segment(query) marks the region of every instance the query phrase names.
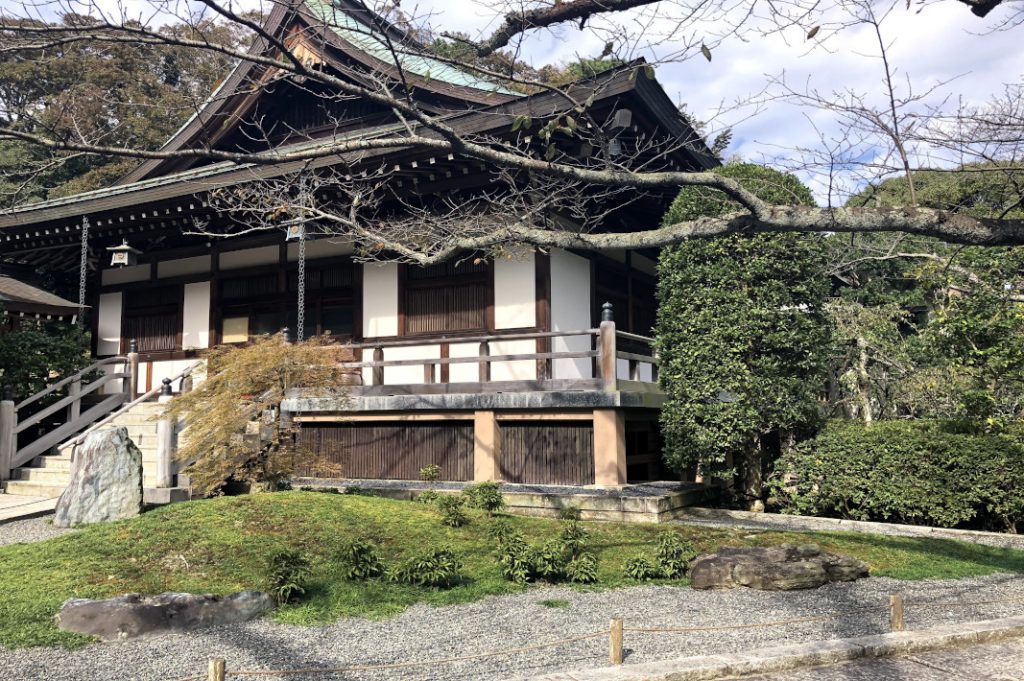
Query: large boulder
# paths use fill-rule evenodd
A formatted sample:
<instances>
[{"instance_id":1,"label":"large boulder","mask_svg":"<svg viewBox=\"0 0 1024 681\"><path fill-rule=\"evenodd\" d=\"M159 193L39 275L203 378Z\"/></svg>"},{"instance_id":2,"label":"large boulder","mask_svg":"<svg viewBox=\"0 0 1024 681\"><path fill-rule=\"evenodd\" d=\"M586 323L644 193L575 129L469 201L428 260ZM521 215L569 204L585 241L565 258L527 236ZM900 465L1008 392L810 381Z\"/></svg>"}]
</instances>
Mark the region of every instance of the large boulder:
<instances>
[{"instance_id":1,"label":"large boulder","mask_svg":"<svg viewBox=\"0 0 1024 681\"><path fill-rule=\"evenodd\" d=\"M73 455L70 483L57 502L54 524L60 528L125 519L139 515L143 504L143 471L142 454L129 437L125 427L99 429L89 434Z\"/></svg>"},{"instance_id":2,"label":"large boulder","mask_svg":"<svg viewBox=\"0 0 1024 681\"><path fill-rule=\"evenodd\" d=\"M809 544L800 546L786 545L771 548L755 547L724 547L714 554L704 554L696 558L690 568L691 586L697 589L719 589L745 587L761 590L791 590L816 588L833 581L850 581L868 576L869 565L857 559L823 552L817 545Z\"/></svg>"},{"instance_id":3,"label":"large boulder","mask_svg":"<svg viewBox=\"0 0 1024 681\"><path fill-rule=\"evenodd\" d=\"M139 594L128 594L104 600L72 599L67 600L56 617L58 626L64 630L98 637L106 641L117 640L173 630L187 630L248 621L272 610L275 605L268 594L252 591L245 591L225 597L184 593L166 593L155 596L143 596Z\"/></svg>"}]
</instances>

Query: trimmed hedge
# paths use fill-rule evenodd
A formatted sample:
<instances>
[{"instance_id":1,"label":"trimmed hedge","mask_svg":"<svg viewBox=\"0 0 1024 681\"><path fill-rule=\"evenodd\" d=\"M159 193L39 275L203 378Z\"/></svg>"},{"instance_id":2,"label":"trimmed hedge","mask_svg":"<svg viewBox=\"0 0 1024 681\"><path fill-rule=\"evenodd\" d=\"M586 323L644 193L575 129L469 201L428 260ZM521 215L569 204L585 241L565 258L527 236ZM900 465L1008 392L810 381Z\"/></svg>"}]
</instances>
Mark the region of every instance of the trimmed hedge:
<instances>
[{"instance_id":1,"label":"trimmed hedge","mask_svg":"<svg viewBox=\"0 0 1024 681\"><path fill-rule=\"evenodd\" d=\"M1024 447L1018 434L1008 433L999 434L972 432L962 424L936 421L883 421L867 426L859 422L839 421L831 422L819 435L780 457L771 484L774 501L784 513L948 527L966 527L1015 532L1017 524L1024 519Z\"/></svg>"}]
</instances>

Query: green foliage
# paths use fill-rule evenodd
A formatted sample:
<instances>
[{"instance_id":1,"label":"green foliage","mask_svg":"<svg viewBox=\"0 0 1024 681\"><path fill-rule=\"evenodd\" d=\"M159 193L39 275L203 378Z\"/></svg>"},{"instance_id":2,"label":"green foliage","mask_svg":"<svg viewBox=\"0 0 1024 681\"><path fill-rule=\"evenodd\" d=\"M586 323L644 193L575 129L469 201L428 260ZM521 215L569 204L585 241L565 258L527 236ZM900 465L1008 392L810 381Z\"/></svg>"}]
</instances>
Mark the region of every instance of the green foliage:
<instances>
[{"instance_id":1,"label":"green foliage","mask_svg":"<svg viewBox=\"0 0 1024 681\"><path fill-rule=\"evenodd\" d=\"M344 568L344 575L346 579L355 580L364 580L378 577L384 573L384 567L379 555L377 547L373 543L360 539L354 539L343 547L339 555L340 561Z\"/></svg>"},{"instance_id":2,"label":"green foliage","mask_svg":"<svg viewBox=\"0 0 1024 681\"><path fill-rule=\"evenodd\" d=\"M538 604L544 607L555 609L568 609L571 605L568 600L560 599L545 599L538 602Z\"/></svg>"},{"instance_id":3,"label":"green foliage","mask_svg":"<svg viewBox=\"0 0 1024 681\"><path fill-rule=\"evenodd\" d=\"M662 570L649 556L642 554L638 554L627 560L623 570L624 574L627 578L639 581L648 581L653 579L657 579L663 576Z\"/></svg>"},{"instance_id":4,"label":"green foliage","mask_svg":"<svg viewBox=\"0 0 1024 681\"><path fill-rule=\"evenodd\" d=\"M451 495L442 495L437 499L436 504L442 515L442 523L447 526L455 528L460 527L468 523L469 520L465 510L466 501L464 497Z\"/></svg>"},{"instance_id":5,"label":"green foliage","mask_svg":"<svg viewBox=\"0 0 1024 681\"><path fill-rule=\"evenodd\" d=\"M504 497L500 490L500 484L491 480L464 487L463 493L468 500L470 507L480 509L484 511L489 515L493 515L502 509L505 505Z\"/></svg>"},{"instance_id":6,"label":"green foliage","mask_svg":"<svg viewBox=\"0 0 1024 681\"><path fill-rule=\"evenodd\" d=\"M582 516L582 512L579 506L573 505L566 505L559 508L558 513L559 518L564 521L579 521Z\"/></svg>"},{"instance_id":7,"label":"green foliage","mask_svg":"<svg viewBox=\"0 0 1024 681\"><path fill-rule=\"evenodd\" d=\"M598 566L596 557L591 553L583 552L572 557L566 564L564 570L565 579L571 583L588 584L595 583L598 578L597 570Z\"/></svg>"},{"instance_id":8,"label":"green foliage","mask_svg":"<svg viewBox=\"0 0 1024 681\"><path fill-rule=\"evenodd\" d=\"M440 479L441 471L441 467L436 464L431 464L420 468L419 475L420 479L425 482L435 482Z\"/></svg>"},{"instance_id":9,"label":"green foliage","mask_svg":"<svg viewBox=\"0 0 1024 681\"><path fill-rule=\"evenodd\" d=\"M306 593L307 583L310 576L310 565L308 559L298 552L291 550L283 550L271 556L269 563L267 580L269 585L268 592L276 601L280 605L293 602Z\"/></svg>"},{"instance_id":10,"label":"green foliage","mask_svg":"<svg viewBox=\"0 0 1024 681\"><path fill-rule=\"evenodd\" d=\"M464 565L452 550L445 548L434 548L416 554L391 573L390 577L392 581L415 585L442 588L452 587L462 579L461 571Z\"/></svg>"},{"instance_id":11,"label":"green foliage","mask_svg":"<svg viewBox=\"0 0 1024 681\"><path fill-rule=\"evenodd\" d=\"M522 535L510 521L504 519L494 523L487 530L488 537L497 543L500 551L503 547L514 541L522 541Z\"/></svg>"},{"instance_id":12,"label":"green foliage","mask_svg":"<svg viewBox=\"0 0 1024 681\"><path fill-rule=\"evenodd\" d=\"M422 492L416 497L416 501L423 504L433 504L437 502L441 495L435 490L429 489Z\"/></svg>"},{"instance_id":13,"label":"green foliage","mask_svg":"<svg viewBox=\"0 0 1024 681\"><path fill-rule=\"evenodd\" d=\"M979 432L964 424L934 421L881 421L868 426L855 422L837 421L781 458L771 486L782 510L801 514L948 527L963 526L1015 531L1024 516L1024 450L1020 431L1002 434Z\"/></svg>"},{"instance_id":14,"label":"green foliage","mask_svg":"<svg viewBox=\"0 0 1024 681\"><path fill-rule=\"evenodd\" d=\"M663 250L659 265L657 348L662 362L659 380L668 397L661 414L666 463L677 469L698 466L705 475L730 475L730 459L742 470L756 473L764 464L760 457L780 435L814 428L819 418L818 396L826 376L830 330L824 308L830 284L824 273L824 237L791 234L738 235L688 242ZM778 204L812 204L812 195L796 178L752 164L729 164L714 171L735 180L765 201ZM739 208L720 191L689 186L681 191L663 220L665 224L728 213Z\"/></svg>"},{"instance_id":15,"label":"green foliage","mask_svg":"<svg viewBox=\"0 0 1024 681\"><path fill-rule=\"evenodd\" d=\"M589 535L578 519L564 521L560 539L561 543L570 554L574 556L579 554L585 546Z\"/></svg>"},{"instance_id":16,"label":"green foliage","mask_svg":"<svg viewBox=\"0 0 1024 681\"><path fill-rule=\"evenodd\" d=\"M177 451L177 459L187 465L194 492L203 495L216 494L228 479L233 479L272 489L291 476L297 465L306 463L317 472L329 475L337 472L297 444L296 433L275 418L288 388L296 385L344 398L342 360L346 351L324 337L314 337L302 343L285 343L280 335L258 337L245 346L222 346L206 352L207 366L196 370L206 375L191 392L176 397L168 406L168 413L188 423L188 437L183 439ZM242 436L253 421L260 421L261 436Z\"/></svg>"},{"instance_id":17,"label":"green foliage","mask_svg":"<svg viewBox=\"0 0 1024 681\"><path fill-rule=\"evenodd\" d=\"M18 331L0 334L0 385L11 385L18 399L23 399L45 389L47 385L74 374L90 364L88 337L77 328L53 325L48 327L24 322ZM0 310L0 327L6 325Z\"/></svg>"},{"instance_id":18,"label":"green foliage","mask_svg":"<svg viewBox=\"0 0 1024 681\"><path fill-rule=\"evenodd\" d=\"M656 543L656 563L663 577L671 579L679 578L685 575L690 562L697 556L697 552L693 545L685 540L676 533L672 532L664 532L658 536Z\"/></svg>"}]
</instances>

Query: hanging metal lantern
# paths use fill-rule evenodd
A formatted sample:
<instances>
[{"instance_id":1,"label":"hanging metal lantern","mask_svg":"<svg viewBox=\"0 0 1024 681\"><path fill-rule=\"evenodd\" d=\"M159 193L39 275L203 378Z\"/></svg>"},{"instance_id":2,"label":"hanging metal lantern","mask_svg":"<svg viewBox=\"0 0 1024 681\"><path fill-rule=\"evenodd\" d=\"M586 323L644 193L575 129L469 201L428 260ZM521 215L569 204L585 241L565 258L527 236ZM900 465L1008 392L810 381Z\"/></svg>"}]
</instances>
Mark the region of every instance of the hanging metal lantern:
<instances>
[{"instance_id":1,"label":"hanging metal lantern","mask_svg":"<svg viewBox=\"0 0 1024 681\"><path fill-rule=\"evenodd\" d=\"M135 265L141 251L129 245L124 241L120 246L108 247L107 250L111 252L111 267L123 267Z\"/></svg>"},{"instance_id":2,"label":"hanging metal lantern","mask_svg":"<svg viewBox=\"0 0 1024 681\"><path fill-rule=\"evenodd\" d=\"M305 219L300 218L283 223L286 228L286 241L297 241L305 238Z\"/></svg>"}]
</instances>

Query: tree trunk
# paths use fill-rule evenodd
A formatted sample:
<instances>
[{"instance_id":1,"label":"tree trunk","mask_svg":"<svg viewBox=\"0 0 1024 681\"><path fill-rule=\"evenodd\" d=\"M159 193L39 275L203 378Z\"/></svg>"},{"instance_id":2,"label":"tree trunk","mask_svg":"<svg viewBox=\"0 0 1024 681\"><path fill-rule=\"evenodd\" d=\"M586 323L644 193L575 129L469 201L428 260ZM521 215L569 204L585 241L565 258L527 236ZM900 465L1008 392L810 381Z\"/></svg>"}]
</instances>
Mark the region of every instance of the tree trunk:
<instances>
[{"instance_id":1,"label":"tree trunk","mask_svg":"<svg viewBox=\"0 0 1024 681\"><path fill-rule=\"evenodd\" d=\"M870 390L870 381L868 371L868 352L866 339L858 335L857 342L858 353L857 372L857 383L858 401L860 406L861 416L866 425L871 425L873 418Z\"/></svg>"},{"instance_id":2,"label":"tree trunk","mask_svg":"<svg viewBox=\"0 0 1024 681\"><path fill-rule=\"evenodd\" d=\"M764 512L763 496L764 492L763 482L764 464L764 443L761 435L755 435L750 450L746 452L739 463L738 470L741 492L748 506L748 510L759 512Z\"/></svg>"}]
</instances>

